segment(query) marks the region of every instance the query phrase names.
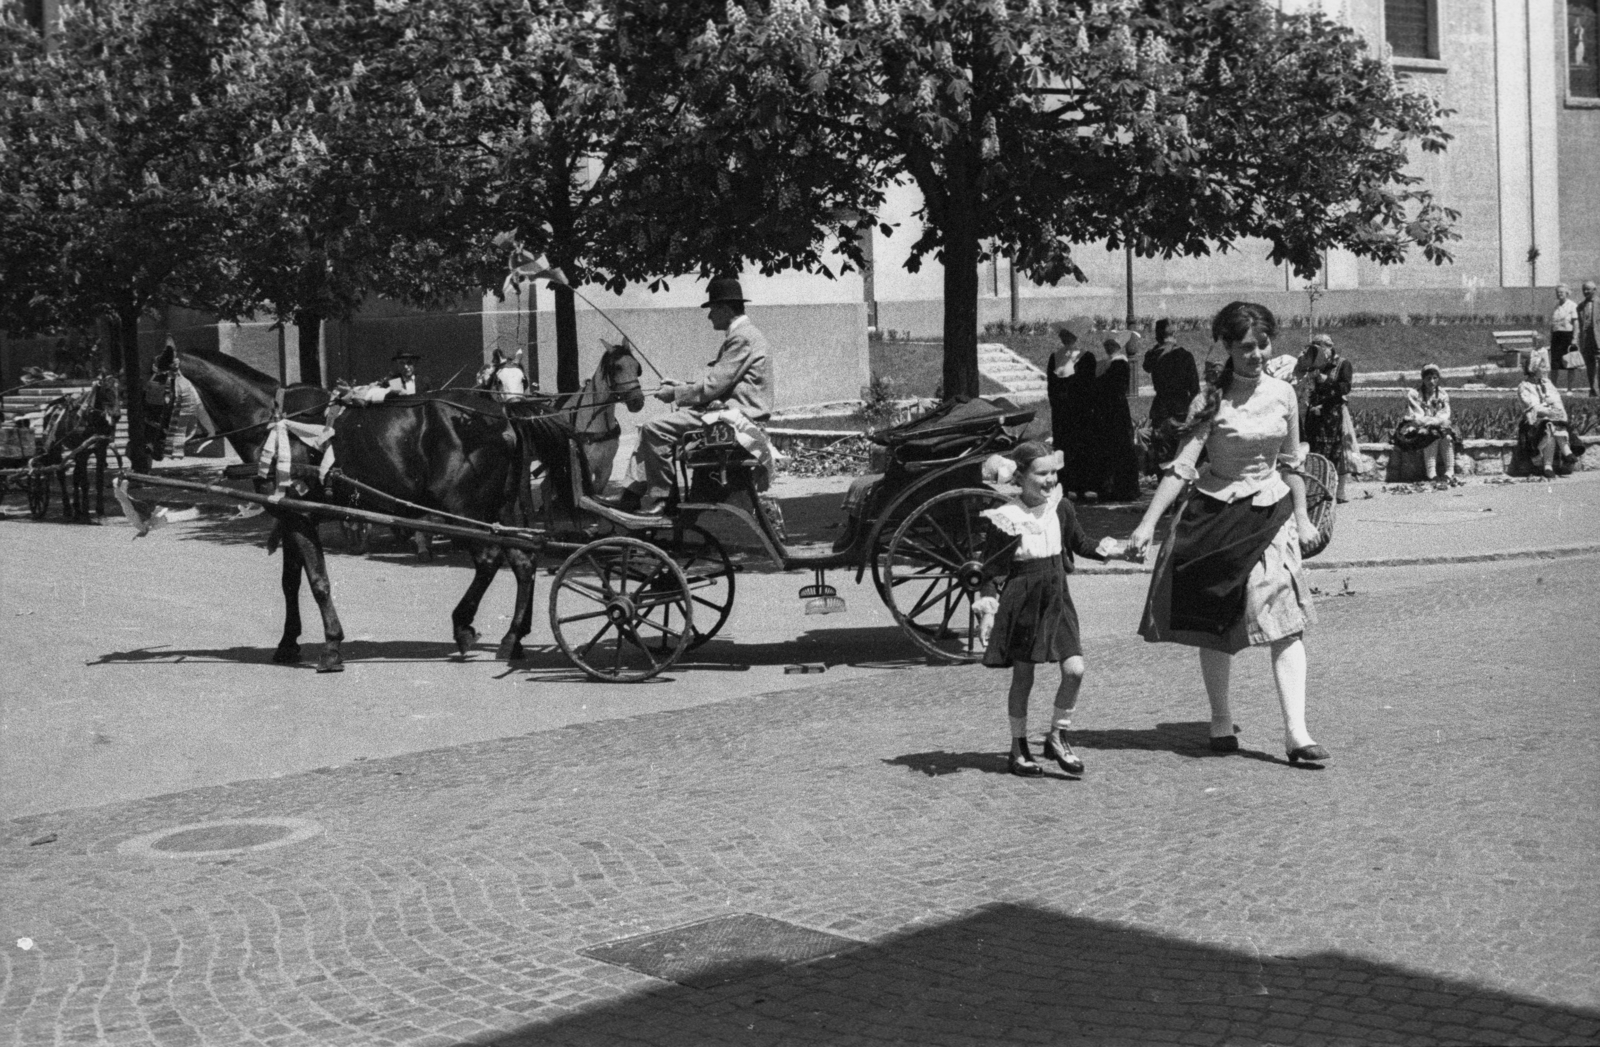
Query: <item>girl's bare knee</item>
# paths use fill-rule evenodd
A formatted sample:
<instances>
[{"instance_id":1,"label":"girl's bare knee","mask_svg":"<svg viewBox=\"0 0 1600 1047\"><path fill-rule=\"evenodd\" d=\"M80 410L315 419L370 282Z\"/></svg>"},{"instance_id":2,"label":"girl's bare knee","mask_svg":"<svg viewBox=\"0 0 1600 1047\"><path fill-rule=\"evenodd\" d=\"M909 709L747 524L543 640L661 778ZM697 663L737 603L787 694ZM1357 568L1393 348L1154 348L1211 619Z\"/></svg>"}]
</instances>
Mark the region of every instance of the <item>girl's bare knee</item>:
<instances>
[{"instance_id":1,"label":"girl's bare knee","mask_svg":"<svg viewBox=\"0 0 1600 1047\"><path fill-rule=\"evenodd\" d=\"M1081 681L1086 672L1086 664L1083 656L1073 656L1060 663L1063 677L1073 678Z\"/></svg>"}]
</instances>

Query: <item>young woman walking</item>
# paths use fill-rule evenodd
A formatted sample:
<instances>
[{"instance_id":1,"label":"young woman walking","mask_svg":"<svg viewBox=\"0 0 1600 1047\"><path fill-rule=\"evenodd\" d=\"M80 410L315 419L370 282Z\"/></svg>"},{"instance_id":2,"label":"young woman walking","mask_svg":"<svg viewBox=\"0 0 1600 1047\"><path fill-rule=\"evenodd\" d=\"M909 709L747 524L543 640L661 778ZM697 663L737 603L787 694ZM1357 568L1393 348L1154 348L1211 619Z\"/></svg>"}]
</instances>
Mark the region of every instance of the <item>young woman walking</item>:
<instances>
[{"instance_id":1,"label":"young woman walking","mask_svg":"<svg viewBox=\"0 0 1600 1047\"><path fill-rule=\"evenodd\" d=\"M1194 402L1181 434L1178 457L1167 467L1151 504L1126 544L1130 558L1143 558L1162 513L1193 485L1159 553L1139 631L1148 641L1178 643L1198 647L1202 676L1211 706L1210 747L1217 752L1239 750L1229 691L1232 656L1247 646L1268 646L1284 723L1285 748L1290 762L1328 760L1329 752L1310 737L1305 720L1306 658L1301 632L1315 618L1310 595L1301 573L1300 544L1312 541L1318 533L1307 517L1304 483L1296 471L1301 461L1296 396L1290 384L1263 373L1277 329L1276 319L1264 305L1234 301L1213 318L1213 338L1225 346L1230 357L1215 380Z\"/></svg>"},{"instance_id":2,"label":"young woman walking","mask_svg":"<svg viewBox=\"0 0 1600 1047\"><path fill-rule=\"evenodd\" d=\"M1076 611L1068 589L1067 575L1073 571L1073 553L1104 563L1119 544L1108 538L1097 549L1082 530L1070 501L1063 497L1058 478L1060 455L1038 442L1021 443L1009 455L1021 493L1008 504L982 513L993 525L983 558L991 577L975 605L989 632L984 662L988 667L1013 669L1008 698L1012 742L1008 764L1011 773L1030 778L1044 773L1030 752L1027 737L1028 705L1038 663L1056 663L1061 671L1051 726L1044 738L1044 753L1070 775L1082 775L1085 766L1065 737L1075 710L1085 670ZM1005 588L996 597L993 578L1006 574Z\"/></svg>"}]
</instances>

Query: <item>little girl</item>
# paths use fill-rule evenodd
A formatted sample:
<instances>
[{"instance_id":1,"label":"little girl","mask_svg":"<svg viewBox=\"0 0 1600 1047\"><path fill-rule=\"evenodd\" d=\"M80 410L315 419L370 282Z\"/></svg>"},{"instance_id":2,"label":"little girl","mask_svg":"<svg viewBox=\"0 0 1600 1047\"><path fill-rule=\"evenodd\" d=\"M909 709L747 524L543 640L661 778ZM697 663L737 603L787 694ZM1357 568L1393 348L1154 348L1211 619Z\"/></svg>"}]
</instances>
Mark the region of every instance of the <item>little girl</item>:
<instances>
[{"instance_id":1,"label":"little girl","mask_svg":"<svg viewBox=\"0 0 1600 1047\"><path fill-rule=\"evenodd\" d=\"M1073 570L1072 552L1104 563L1119 545L1109 537L1096 549L1081 529L1071 502L1063 498L1057 481L1062 456L1038 442L1028 441L1009 454L1021 489L1019 498L982 514L994 524L983 559L991 576L975 605L988 635L984 665L995 668L1012 667L1009 701L1012 741L1008 766L1013 775L1042 776L1043 769L1033 758L1027 742L1027 712L1036 663L1057 662L1061 671L1052 724L1044 739L1044 753L1070 775L1082 775L1085 767L1065 738L1077 701L1085 669L1079 638L1079 623L1065 577ZM997 597L993 578L1006 571L1006 585Z\"/></svg>"}]
</instances>

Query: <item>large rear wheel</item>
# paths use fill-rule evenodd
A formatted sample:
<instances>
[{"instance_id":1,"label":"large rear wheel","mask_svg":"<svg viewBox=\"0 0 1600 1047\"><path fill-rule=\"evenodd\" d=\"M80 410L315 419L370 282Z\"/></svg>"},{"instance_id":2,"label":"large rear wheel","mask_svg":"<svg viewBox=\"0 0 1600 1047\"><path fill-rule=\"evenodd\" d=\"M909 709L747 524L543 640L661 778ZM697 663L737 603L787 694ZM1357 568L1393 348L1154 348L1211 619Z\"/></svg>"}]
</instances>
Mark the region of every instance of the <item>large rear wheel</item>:
<instances>
[{"instance_id":1,"label":"large rear wheel","mask_svg":"<svg viewBox=\"0 0 1600 1047\"><path fill-rule=\"evenodd\" d=\"M674 665L693 639L693 607L688 580L676 561L659 547L634 538L611 537L586 544L566 559L553 580L550 601L551 632L564 654L591 679L607 682L639 682L653 677Z\"/></svg>"},{"instance_id":2,"label":"large rear wheel","mask_svg":"<svg viewBox=\"0 0 1600 1047\"><path fill-rule=\"evenodd\" d=\"M978 661L983 655L978 616L972 611L972 604L993 566L983 558L992 523L980 513L1007 503L1007 498L988 488L963 488L937 495L912 511L896 530L881 561L886 602L907 637L932 659L953 663Z\"/></svg>"},{"instance_id":3,"label":"large rear wheel","mask_svg":"<svg viewBox=\"0 0 1600 1047\"><path fill-rule=\"evenodd\" d=\"M712 533L691 524L677 537L670 552L685 576L688 591L696 615L688 648L692 650L701 646L717 635L731 612L735 594L735 568L723 544Z\"/></svg>"}]
</instances>

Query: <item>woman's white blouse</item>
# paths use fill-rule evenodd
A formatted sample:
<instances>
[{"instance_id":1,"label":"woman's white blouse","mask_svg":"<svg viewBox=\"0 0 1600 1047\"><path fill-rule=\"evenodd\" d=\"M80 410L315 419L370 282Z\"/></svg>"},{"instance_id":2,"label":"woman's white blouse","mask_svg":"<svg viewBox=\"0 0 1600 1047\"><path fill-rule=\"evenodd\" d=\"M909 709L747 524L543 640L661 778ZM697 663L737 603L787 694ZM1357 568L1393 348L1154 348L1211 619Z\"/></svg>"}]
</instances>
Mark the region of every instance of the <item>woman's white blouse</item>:
<instances>
[{"instance_id":1,"label":"woman's white blouse","mask_svg":"<svg viewBox=\"0 0 1600 1047\"><path fill-rule=\"evenodd\" d=\"M1035 507L1029 507L1016 498L1002 506L980 513L990 520L1004 533L1018 537L1020 541L1014 556L1017 561L1044 559L1062 553L1062 538L1057 507L1063 495L1058 487L1052 490L1044 503Z\"/></svg>"},{"instance_id":2,"label":"woman's white blouse","mask_svg":"<svg viewBox=\"0 0 1600 1047\"><path fill-rule=\"evenodd\" d=\"M1451 421L1451 408L1448 396L1441 388L1436 393L1438 405L1437 410L1430 409L1429 402L1423 399L1420 389L1412 389L1407 392L1408 402L1406 419L1421 425L1433 425L1448 426Z\"/></svg>"},{"instance_id":3,"label":"woman's white blouse","mask_svg":"<svg viewBox=\"0 0 1600 1047\"><path fill-rule=\"evenodd\" d=\"M1567 415L1560 392L1547 376L1539 384L1530 380L1522 382L1518 388L1518 396L1525 409L1524 418L1530 426L1540 421L1540 407L1544 408L1543 419L1561 421L1567 421Z\"/></svg>"},{"instance_id":4,"label":"woman's white blouse","mask_svg":"<svg viewBox=\"0 0 1600 1047\"><path fill-rule=\"evenodd\" d=\"M1165 470L1195 483L1196 491L1228 503L1249 497L1254 505L1274 505L1290 491L1279 472L1280 468L1298 468L1302 461L1298 429L1298 407L1294 389L1288 382L1263 374L1252 380L1235 376L1230 394L1224 397L1213 421L1190 434ZM1243 401L1235 405L1230 398L1245 390L1254 381L1254 387ZM1203 392L1191 408L1191 414L1205 402ZM1201 450L1206 451L1206 462L1199 464Z\"/></svg>"}]
</instances>

